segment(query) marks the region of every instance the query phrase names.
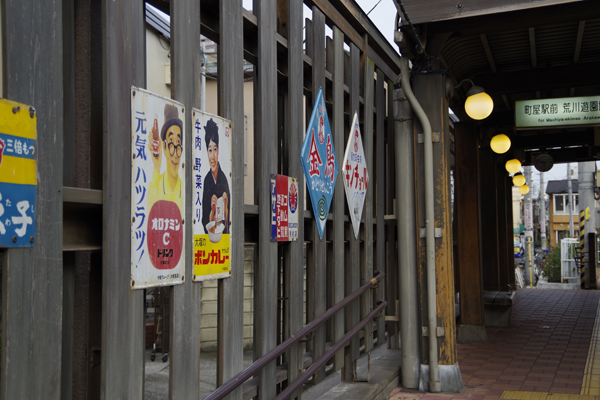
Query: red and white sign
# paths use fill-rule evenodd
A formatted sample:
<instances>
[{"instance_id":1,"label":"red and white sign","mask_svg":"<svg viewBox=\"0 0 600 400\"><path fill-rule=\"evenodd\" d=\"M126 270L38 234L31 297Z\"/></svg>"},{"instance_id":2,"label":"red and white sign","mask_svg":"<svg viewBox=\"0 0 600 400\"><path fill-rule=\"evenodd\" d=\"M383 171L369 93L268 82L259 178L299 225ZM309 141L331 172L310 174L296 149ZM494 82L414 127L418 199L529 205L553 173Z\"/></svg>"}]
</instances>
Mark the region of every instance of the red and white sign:
<instances>
[{"instance_id":1,"label":"red and white sign","mask_svg":"<svg viewBox=\"0 0 600 400\"><path fill-rule=\"evenodd\" d=\"M356 239L358 236L364 203L369 180L367 168L361 136L357 113L355 113L352 124L352 131L350 132L342 166L342 174L349 210Z\"/></svg>"},{"instance_id":2,"label":"red and white sign","mask_svg":"<svg viewBox=\"0 0 600 400\"><path fill-rule=\"evenodd\" d=\"M271 177L272 209L272 220L271 241L295 241L298 237L298 186L297 179L282 175L277 175L273 174Z\"/></svg>"}]
</instances>

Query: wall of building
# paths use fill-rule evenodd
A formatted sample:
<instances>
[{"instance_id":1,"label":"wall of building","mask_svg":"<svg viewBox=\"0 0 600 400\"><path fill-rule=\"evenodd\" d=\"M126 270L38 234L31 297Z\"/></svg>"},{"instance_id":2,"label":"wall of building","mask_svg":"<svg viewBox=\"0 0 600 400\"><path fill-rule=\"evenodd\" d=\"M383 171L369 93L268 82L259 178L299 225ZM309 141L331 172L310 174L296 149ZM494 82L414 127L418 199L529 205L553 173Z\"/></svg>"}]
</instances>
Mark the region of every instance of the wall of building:
<instances>
[{"instance_id":1,"label":"wall of building","mask_svg":"<svg viewBox=\"0 0 600 400\"><path fill-rule=\"evenodd\" d=\"M550 242L552 246L556 246L557 242L558 232L563 231L569 232L569 214L554 214L554 197L550 194L549 211L550 216L549 219L549 230ZM578 236L579 226L579 217L578 213L573 213L573 219L575 235Z\"/></svg>"}]
</instances>

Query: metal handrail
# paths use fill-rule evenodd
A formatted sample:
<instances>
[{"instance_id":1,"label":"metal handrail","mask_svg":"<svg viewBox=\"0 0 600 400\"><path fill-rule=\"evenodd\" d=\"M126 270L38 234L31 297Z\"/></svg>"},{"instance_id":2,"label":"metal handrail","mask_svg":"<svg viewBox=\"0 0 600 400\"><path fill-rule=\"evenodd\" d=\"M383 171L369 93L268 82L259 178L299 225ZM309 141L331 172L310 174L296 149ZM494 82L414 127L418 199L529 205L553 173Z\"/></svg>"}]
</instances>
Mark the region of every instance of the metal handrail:
<instances>
[{"instance_id":1,"label":"metal handrail","mask_svg":"<svg viewBox=\"0 0 600 400\"><path fill-rule=\"evenodd\" d=\"M356 334L369 322L385 309L387 305L387 301L378 301L378 307L376 308L365 318L332 347L295 380L282 392L274 400L281 400L286 399L292 395L303 384L322 367L331 358Z\"/></svg>"},{"instance_id":2,"label":"metal handrail","mask_svg":"<svg viewBox=\"0 0 600 400\"><path fill-rule=\"evenodd\" d=\"M234 390L276 358L282 354L294 344L313 331L340 310L372 286L373 286L385 276L385 272L378 272L376 276L332 307L323 314L315 319L270 351L209 395L203 400L219 400ZM350 332L361 330L355 327ZM367 317L359 326L366 320L371 320ZM375 310L379 310L380 306ZM374 310L369 316L375 312ZM341 341L342 344L346 341Z\"/></svg>"}]
</instances>

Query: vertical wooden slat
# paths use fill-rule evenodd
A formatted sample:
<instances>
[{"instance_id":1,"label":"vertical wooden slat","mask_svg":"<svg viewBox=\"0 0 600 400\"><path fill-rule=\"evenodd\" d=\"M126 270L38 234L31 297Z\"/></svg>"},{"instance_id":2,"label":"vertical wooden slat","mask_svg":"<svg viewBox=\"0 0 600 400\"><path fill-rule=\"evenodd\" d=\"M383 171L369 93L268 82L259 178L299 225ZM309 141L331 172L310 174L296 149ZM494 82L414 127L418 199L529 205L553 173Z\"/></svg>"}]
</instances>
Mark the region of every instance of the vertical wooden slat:
<instances>
[{"instance_id":1,"label":"vertical wooden slat","mask_svg":"<svg viewBox=\"0 0 600 400\"><path fill-rule=\"evenodd\" d=\"M372 176L377 175L373 167L375 154L374 147L374 119L373 115L374 97L374 62L366 57L364 68L364 129L363 133L364 141L365 157L367 164L367 169ZM374 256L373 245L373 217L375 204L374 199L375 186L373 182L369 182L365 199L364 214L364 240L361 261L361 276L360 285L364 284L373 277L373 260ZM371 293L367 292L361 296L361 319L365 318L372 310ZM371 320L365 327L365 334L364 339L365 351L370 351L373 346L373 335L372 328L373 324ZM366 36L364 41L367 42Z\"/></svg>"},{"instance_id":2,"label":"vertical wooden slat","mask_svg":"<svg viewBox=\"0 0 600 400\"><path fill-rule=\"evenodd\" d=\"M75 116L76 112L75 87L75 26L74 1L62 1L63 64L63 186L75 186L76 179L75 150ZM62 333L61 400L71 400L73 396L74 334L75 282L76 267L73 253L65 253L63 261L63 322Z\"/></svg>"},{"instance_id":3,"label":"vertical wooden slat","mask_svg":"<svg viewBox=\"0 0 600 400\"><path fill-rule=\"evenodd\" d=\"M344 64L344 36L339 28L333 27L333 34L333 109L333 131L337 160L341 172L345 146L344 138L345 134L344 121L344 84L343 80ZM333 200L333 245L334 273L332 285L334 305L344 299L344 217L344 206L345 196L342 176L338 175ZM340 340L344 335L344 315L341 311L334 316L334 330L333 335L334 343ZM344 357L343 349L334 356L334 370L337 371L343 367Z\"/></svg>"},{"instance_id":4,"label":"vertical wooden slat","mask_svg":"<svg viewBox=\"0 0 600 400\"><path fill-rule=\"evenodd\" d=\"M35 107L37 116L38 172L37 199L37 241L34 247L27 249L11 249L4 252L2 263L2 337L0 395L1 400L42 398L47 399L59 399L61 390L62 291L63 287L62 254L62 206L63 110L62 1L2 1L2 22L3 72L2 97Z\"/></svg>"},{"instance_id":5,"label":"vertical wooden slat","mask_svg":"<svg viewBox=\"0 0 600 400\"><path fill-rule=\"evenodd\" d=\"M189 239L184 247L187 254L185 261L185 283L171 287L171 324L169 392L169 399L189 399L200 398L200 342L198 338L200 331L201 284L193 282L191 278L193 273L193 247ZM185 104L185 126L184 139L185 148L184 165L192 165L192 151L194 119L192 113L192 107L200 108L200 23L200 2L192 0L181 0L171 3L171 82L172 98ZM192 207L186 207L184 219L188 223L184 224L185 238L192 238ZM192 168L185 168L185 182L191 182ZM186 204L192 204L193 190L186 190Z\"/></svg>"},{"instance_id":6,"label":"vertical wooden slat","mask_svg":"<svg viewBox=\"0 0 600 400\"><path fill-rule=\"evenodd\" d=\"M108 400L122 398L138 399L143 397L144 365L144 335L143 290L130 290L130 234L131 205L129 197L131 192L131 86L145 87L146 82L145 59L145 40L143 6L142 1L122 2L103 1L102 6L102 24L104 103L104 130L103 239L102 356L101 398Z\"/></svg>"},{"instance_id":7,"label":"vertical wooden slat","mask_svg":"<svg viewBox=\"0 0 600 400\"><path fill-rule=\"evenodd\" d=\"M219 113L225 118L231 120L233 125L232 144L232 192L233 196L231 211L232 231L231 261L231 278L219 280L218 339L218 357L217 380L218 386L229 380L243 369L243 321L244 247L244 215L243 211L244 197L244 115L243 96L239 95L243 84L243 27L241 1L220 0L219 5L220 44L218 53L219 87ZM241 400L242 396L241 386L229 395L229 399Z\"/></svg>"},{"instance_id":8,"label":"vertical wooden slat","mask_svg":"<svg viewBox=\"0 0 600 400\"><path fill-rule=\"evenodd\" d=\"M508 173L505 177L506 192L505 196L506 206L506 231L507 245L508 259L507 257L508 265L504 271L506 282L511 288L516 289L515 282L516 278L515 273L514 242L513 229L513 222L512 189L512 177ZM504 290L510 289L507 286Z\"/></svg>"},{"instance_id":9,"label":"vertical wooden slat","mask_svg":"<svg viewBox=\"0 0 600 400\"><path fill-rule=\"evenodd\" d=\"M457 213L454 217L457 222L458 266L460 277L460 316L462 325L477 325L483 327L484 321L483 294L481 268L479 255L480 249L479 232L480 232L477 203L478 199L477 164L477 130L474 124L457 123L454 128L455 142L455 201Z\"/></svg>"},{"instance_id":10,"label":"vertical wooden slat","mask_svg":"<svg viewBox=\"0 0 600 400\"><path fill-rule=\"evenodd\" d=\"M384 75L378 68L377 73L376 91L375 95L376 111L376 154L375 159L376 163L375 167L376 185L375 199L376 221L376 232L375 265L377 270L381 271L385 271L385 228L384 224L385 206L385 187L386 183L385 168L385 128L384 123L386 115L385 102ZM376 321L378 346L385 342L385 318L380 318ZM382 283L376 291L376 300L383 300L383 294L385 286Z\"/></svg>"},{"instance_id":11,"label":"vertical wooden slat","mask_svg":"<svg viewBox=\"0 0 600 400\"><path fill-rule=\"evenodd\" d=\"M62 8L63 28L62 26L63 40L63 88L64 98L63 102L64 110L64 137L63 150L64 154L63 167L63 185L66 186L74 187L76 183L75 142L76 142L75 135L76 102L75 95L76 88L75 77L76 48L75 43L76 38L74 1L63 1Z\"/></svg>"},{"instance_id":12,"label":"vertical wooden slat","mask_svg":"<svg viewBox=\"0 0 600 400\"><path fill-rule=\"evenodd\" d=\"M386 262L387 266L386 273L386 299L388 302L387 314L393 316L399 316L399 294L398 285L399 265L397 262L396 239L396 226L398 215L395 200L396 187L395 154L394 112L393 110L394 104L393 97L394 85L392 81L388 79L387 83L388 93L387 140L387 173L386 188L387 194L386 213L389 215L394 215L396 219L388 221L386 227L387 245ZM387 325L388 341L388 349L399 349L399 321L392 321Z\"/></svg>"},{"instance_id":13,"label":"vertical wooden slat","mask_svg":"<svg viewBox=\"0 0 600 400\"><path fill-rule=\"evenodd\" d=\"M277 143L277 88L276 31L276 0L255 0L254 9L258 22L258 61L255 92L256 116L256 127L255 134L258 152L258 180L257 185L259 193L259 249L258 253L259 259L256 274L255 301L255 339L256 358L261 357L276 346L278 268L277 267L277 242L271 242L271 207L270 174L277 173L278 148ZM275 362L272 362L259 373L258 397L262 399L273 398L275 394Z\"/></svg>"},{"instance_id":14,"label":"vertical wooden slat","mask_svg":"<svg viewBox=\"0 0 600 400\"><path fill-rule=\"evenodd\" d=\"M320 240L315 216L313 227L313 240L312 261L314 264L314 274L311 280L313 285L314 303L313 314L308 317L312 320L326 312L326 232L323 233L323 238ZM312 40L312 68L313 72L312 83L313 107L320 87L323 92L323 98L326 99L325 75L325 16L317 7L313 7ZM316 330L314 335L313 360L317 360L325 351L326 338L325 323ZM321 368L316 375L316 383L325 378L325 369ZM306 111L309 116L312 111L312 107Z\"/></svg>"},{"instance_id":15,"label":"vertical wooden slat","mask_svg":"<svg viewBox=\"0 0 600 400\"><path fill-rule=\"evenodd\" d=\"M412 142L415 148L415 156L414 163L415 177L414 188L415 192L416 222L415 230L414 234L416 239L417 273L417 293L419 304L419 319L420 325L417 334L419 334L422 326L425 326L425 321L428 321L427 312L427 273L426 275L427 265L426 238L420 235L422 229L426 229L425 196L424 149L424 143L419 143L416 136L424 131L419 120L413 113L413 120L412 122L414 135ZM422 365L429 363L429 341L425 338L420 339L421 351L420 353Z\"/></svg>"},{"instance_id":16,"label":"vertical wooden slat","mask_svg":"<svg viewBox=\"0 0 600 400\"><path fill-rule=\"evenodd\" d=\"M288 17L287 21L288 37L288 87L286 115L285 152L288 176L298 178L298 199L304 199L305 188L304 177L301 165L298 161L298 149L301 149L303 140L303 120L302 116L303 104L303 63L302 34L303 4L302 0L290 0L288 4ZM286 303L289 322L285 334L286 338L299 331L303 325L303 285L297 283L304 280L304 202L300 201L298 209L299 218L298 235L298 240L290 243L286 248L284 258L288 271L286 275L285 290L289 298ZM301 366L302 357L299 353L299 343L291 347L286 357L288 364L288 384L297 379Z\"/></svg>"},{"instance_id":17,"label":"vertical wooden slat","mask_svg":"<svg viewBox=\"0 0 600 400\"><path fill-rule=\"evenodd\" d=\"M348 295L360 287L360 238L357 239L350 224L348 228L349 251L346 264L345 283L345 294ZM349 106L350 114L350 124L355 113L359 112L360 76L360 49L354 44L350 44L349 86L349 94L350 102ZM359 356L359 340L357 335L351 339L344 362L344 370L342 374L342 379L348 381L353 380L355 369L355 361ZM358 324L360 315L359 300L357 299L346 307L345 316L345 332L349 331Z\"/></svg>"},{"instance_id":18,"label":"vertical wooden slat","mask_svg":"<svg viewBox=\"0 0 600 400\"><path fill-rule=\"evenodd\" d=\"M510 247L508 244L509 234L512 234L512 229L507 232L507 217L506 209L512 206L512 200L507 194L507 179L508 174L502 161L496 164L497 172L496 171L497 180L497 216L498 238L498 269L495 274L498 286L498 290L507 290L508 281L505 272L508 266L508 262L509 256L508 251L513 248L512 241ZM512 253L510 258L514 258L514 253Z\"/></svg>"},{"instance_id":19,"label":"vertical wooden slat","mask_svg":"<svg viewBox=\"0 0 600 400\"><path fill-rule=\"evenodd\" d=\"M444 92L445 78L443 74L432 74L425 76L420 76L415 81L415 94L429 119L433 132L440 132L440 142L433 142L433 156L435 221L428 221L435 223L435 227L441 229L443 235L435 239L435 250L436 284L437 294L436 298L438 325L444 327L445 335L438 339L440 365L456 365L456 331L454 297L453 244L451 221L450 178L450 141L448 124L448 106Z\"/></svg>"},{"instance_id":20,"label":"vertical wooden slat","mask_svg":"<svg viewBox=\"0 0 600 400\"><path fill-rule=\"evenodd\" d=\"M497 281L494 275L498 268L498 245L497 206L496 187L497 183L496 174L496 157L490 148L481 148L480 153L478 169L478 175L480 191L479 205L481 226L480 227L480 265L482 265L483 290L498 290Z\"/></svg>"}]
</instances>

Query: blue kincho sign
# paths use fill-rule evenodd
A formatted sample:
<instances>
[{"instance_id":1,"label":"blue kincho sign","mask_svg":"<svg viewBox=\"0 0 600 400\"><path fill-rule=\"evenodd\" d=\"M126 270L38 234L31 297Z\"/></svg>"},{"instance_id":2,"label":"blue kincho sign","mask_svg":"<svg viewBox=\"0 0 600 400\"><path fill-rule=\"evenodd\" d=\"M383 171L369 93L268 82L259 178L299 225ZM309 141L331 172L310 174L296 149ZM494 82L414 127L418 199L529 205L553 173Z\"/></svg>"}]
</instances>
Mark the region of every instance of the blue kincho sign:
<instances>
[{"instance_id":1,"label":"blue kincho sign","mask_svg":"<svg viewBox=\"0 0 600 400\"><path fill-rule=\"evenodd\" d=\"M333 144L333 139L330 127L325 104L322 93L322 89L319 90L307 130L301 154L301 160L307 184L320 237L322 240L338 173L338 166Z\"/></svg>"}]
</instances>

